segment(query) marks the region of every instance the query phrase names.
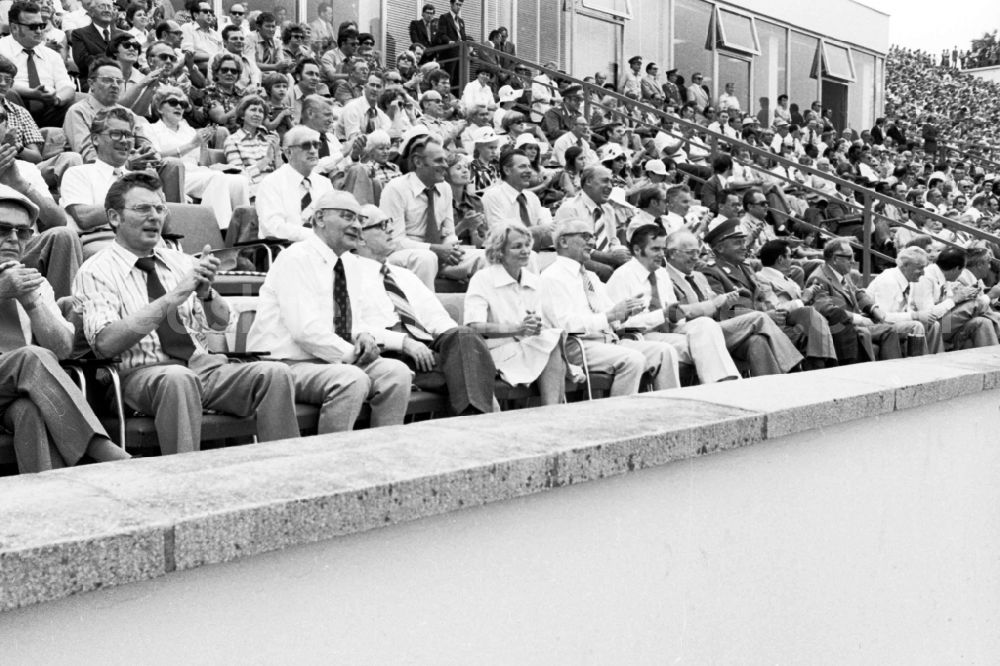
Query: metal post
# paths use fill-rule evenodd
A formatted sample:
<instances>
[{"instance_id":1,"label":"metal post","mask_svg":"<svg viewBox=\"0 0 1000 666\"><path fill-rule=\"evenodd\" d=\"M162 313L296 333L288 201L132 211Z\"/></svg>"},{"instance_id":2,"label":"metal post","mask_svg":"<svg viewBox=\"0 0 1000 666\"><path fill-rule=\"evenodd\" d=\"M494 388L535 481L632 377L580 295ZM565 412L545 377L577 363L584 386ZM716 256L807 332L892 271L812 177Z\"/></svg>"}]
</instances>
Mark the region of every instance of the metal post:
<instances>
[{"instance_id":1,"label":"metal post","mask_svg":"<svg viewBox=\"0 0 1000 666\"><path fill-rule=\"evenodd\" d=\"M470 81L470 50L469 46L471 42L465 41L458 41L459 49L457 49L457 54L459 61L459 84L458 88L460 96L465 85Z\"/></svg>"},{"instance_id":2,"label":"metal post","mask_svg":"<svg viewBox=\"0 0 1000 666\"><path fill-rule=\"evenodd\" d=\"M871 279L871 240L873 228L873 200L870 193L865 192L863 196L864 209L863 213L862 244L863 248L862 263L863 285L867 286Z\"/></svg>"}]
</instances>

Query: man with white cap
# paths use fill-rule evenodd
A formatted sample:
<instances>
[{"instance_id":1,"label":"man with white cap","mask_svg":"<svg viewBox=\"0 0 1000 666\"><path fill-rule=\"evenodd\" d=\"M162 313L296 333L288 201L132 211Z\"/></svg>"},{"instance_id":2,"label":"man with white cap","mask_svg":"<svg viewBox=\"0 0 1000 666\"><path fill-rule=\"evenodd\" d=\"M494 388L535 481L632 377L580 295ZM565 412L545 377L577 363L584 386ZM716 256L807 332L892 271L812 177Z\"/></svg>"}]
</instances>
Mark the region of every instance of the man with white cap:
<instances>
[{"instance_id":1,"label":"man with white cap","mask_svg":"<svg viewBox=\"0 0 1000 666\"><path fill-rule=\"evenodd\" d=\"M312 235L308 227L316 209L315 202L325 193L333 189L329 178L316 172L321 144L319 132L301 125L290 129L282 139L283 151L288 162L264 178L259 184L255 205L258 217L260 238L279 238L293 241L304 240Z\"/></svg>"},{"instance_id":2,"label":"man with white cap","mask_svg":"<svg viewBox=\"0 0 1000 666\"><path fill-rule=\"evenodd\" d=\"M389 263L402 266L414 272L432 290L437 274L451 279L466 280L483 263L483 250L461 246L456 235L451 186L444 182L448 167L447 157L439 139L426 134L411 137L402 147L402 157L409 167L408 173L387 183L382 193L380 208L393 222L392 236L397 248L388 259Z\"/></svg>"},{"instance_id":3,"label":"man with white cap","mask_svg":"<svg viewBox=\"0 0 1000 666\"><path fill-rule=\"evenodd\" d=\"M591 134L589 122L586 117L581 115L576 117L570 129L558 137L553 144L553 152L552 157L560 166L565 167L565 153L571 146L579 146L583 152L586 166L598 163L598 156L591 146L590 141Z\"/></svg>"},{"instance_id":4,"label":"man with white cap","mask_svg":"<svg viewBox=\"0 0 1000 666\"><path fill-rule=\"evenodd\" d=\"M73 325L62 317L51 287L38 271L21 263L26 243L30 238L40 209L26 197L5 185L0 186L0 335L0 424L14 435L14 446L19 472L28 473L76 464L86 455L97 462L129 458L123 450L113 444L81 393L58 363L58 359L68 357L73 347Z\"/></svg>"},{"instance_id":5,"label":"man with white cap","mask_svg":"<svg viewBox=\"0 0 1000 666\"><path fill-rule=\"evenodd\" d=\"M351 430L366 399L372 409L371 426L402 424L410 393L411 373L403 362L379 357L386 327L392 326L392 306L380 285L377 265L354 254L361 244L361 207L350 193L331 190L317 200L308 237L279 253L261 289L257 315L247 337L248 348L270 351L272 358L286 363L294 380L297 401L320 405L318 433Z\"/></svg>"},{"instance_id":6,"label":"man with white cap","mask_svg":"<svg viewBox=\"0 0 1000 666\"><path fill-rule=\"evenodd\" d=\"M512 111L515 102L523 97L524 89L515 89L509 85L503 85L498 92L498 107L494 113L493 124L495 129L499 132L502 128L503 120L506 115Z\"/></svg>"}]
</instances>

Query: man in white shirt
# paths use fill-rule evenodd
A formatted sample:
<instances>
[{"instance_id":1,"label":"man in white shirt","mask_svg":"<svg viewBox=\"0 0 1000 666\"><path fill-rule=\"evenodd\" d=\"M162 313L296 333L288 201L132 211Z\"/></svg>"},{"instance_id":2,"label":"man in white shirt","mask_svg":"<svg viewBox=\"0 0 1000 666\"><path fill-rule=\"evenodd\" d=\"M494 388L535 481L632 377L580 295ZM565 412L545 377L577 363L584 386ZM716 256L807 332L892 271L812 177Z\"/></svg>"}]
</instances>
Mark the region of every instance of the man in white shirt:
<instances>
[{"instance_id":1,"label":"man in white shirt","mask_svg":"<svg viewBox=\"0 0 1000 666\"><path fill-rule=\"evenodd\" d=\"M424 390L435 391L446 386L453 415L460 415L500 411L493 394L497 370L484 339L466 326L460 326L451 318L438 298L413 272L386 262L395 247L391 237L390 220L374 205L362 207L361 242L357 254L377 263L380 284L391 302L391 310L384 310L386 300L381 298L366 300L366 306L380 308L382 317L397 320L378 338L388 354L397 354L417 373L413 383Z\"/></svg>"},{"instance_id":2,"label":"man in white shirt","mask_svg":"<svg viewBox=\"0 0 1000 666\"><path fill-rule=\"evenodd\" d=\"M552 216L548 209L542 206L537 196L528 189L532 174L530 160L520 149L503 153L499 164L501 180L486 189L482 196L483 210L487 225L491 228L506 220L520 220L533 234L535 251L552 248L551 234L553 229Z\"/></svg>"},{"instance_id":3,"label":"man in white shirt","mask_svg":"<svg viewBox=\"0 0 1000 666\"><path fill-rule=\"evenodd\" d=\"M615 332L622 322L643 311L645 306L641 298L630 297L614 303L595 274L585 269L584 265L594 248L594 227L589 218L566 217L556 223L553 238L558 258L541 274L542 308L545 321L550 326L562 329L577 339L585 354L583 356L573 344L567 346L568 361L581 365L585 355L587 368L592 371L614 373L614 379L610 392L613 397L638 393L643 372L652 372L654 390L660 390L679 386L678 352L668 343L619 339Z\"/></svg>"},{"instance_id":4,"label":"man in white shirt","mask_svg":"<svg viewBox=\"0 0 1000 666\"><path fill-rule=\"evenodd\" d=\"M670 277L663 266L665 250L666 234L660 226L649 224L636 228L629 242L632 259L615 271L607 285L607 293L613 302L641 295L643 310L624 321L622 327L641 329L644 340L668 342L678 352L679 362L694 366L701 383L711 383L739 378L739 372L727 349L724 335L718 323L707 317L698 317L687 320L678 305Z\"/></svg>"},{"instance_id":5,"label":"man in white shirt","mask_svg":"<svg viewBox=\"0 0 1000 666\"><path fill-rule=\"evenodd\" d=\"M495 106L497 102L492 89L493 72L484 67L478 71L475 79L466 84L461 97L461 101L467 109L477 105L483 105L488 107Z\"/></svg>"},{"instance_id":6,"label":"man in white shirt","mask_svg":"<svg viewBox=\"0 0 1000 666\"><path fill-rule=\"evenodd\" d=\"M984 294L978 285L967 285L957 282L966 264L966 250L949 246L939 253L933 264L927 265L913 290L912 305L918 315L938 321L945 350L996 345L998 337L994 322L983 315L989 312L989 296Z\"/></svg>"},{"instance_id":7,"label":"man in white shirt","mask_svg":"<svg viewBox=\"0 0 1000 666\"><path fill-rule=\"evenodd\" d=\"M350 141L361 135L366 135L377 129L389 131L392 125L392 121L385 112L378 108L378 99L384 85L383 75L379 72L373 72L368 75L364 88L362 96L347 103L342 110L340 122L343 126L345 138Z\"/></svg>"},{"instance_id":8,"label":"man in white shirt","mask_svg":"<svg viewBox=\"0 0 1000 666\"><path fill-rule=\"evenodd\" d=\"M924 326L926 343L928 353L939 353L944 351L939 320L929 311L918 313L913 304L913 286L920 278L929 262L929 257L923 249L914 246L900 250L896 258L896 266L884 270L873 278L866 288L867 293L885 315L885 320L890 323L917 320Z\"/></svg>"},{"instance_id":9,"label":"man in white shirt","mask_svg":"<svg viewBox=\"0 0 1000 666\"><path fill-rule=\"evenodd\" d=\"M281 251L269 271L261 290L257 313L247 337L248 348L271 351L271 358L287 362L294 380L297 401L321 405L318 432L323 433L351 430L366 399L372 408L371 426L402 424L410 394L412 373L402 361L380 357L379 344L386 342L386 328L393 324L392 305L380 287L378 265L353 253L361 244L360 206L350 193L331 190L318 197L307 238Z\"/></svg>"},{"instance_id":10,"label":"man in white shirt","mask_svg":"<svg viewBox=\"0 0 1000 666\"><path fill-rule=\"evenodd\" d=\"M711 100L709 94L703 84L703 74L696 72L691 76L691 84L687 87L689 101L693 101L696 105L696 109L699 114L703 113L706 107L710 106Z\"/></svg>"},{"instance_id":11,"label":"man in white shirt","mask_svg":"<svg viewBox=\"0 0 1000 666\"><path fill-rule=\"evenodd\" d=\"M308 226L316 210L316 203L322 195L333 189L330 179L314 171L318 163L321 144L319 133L312 129L300 125L290 129L283 138L282 147L288 162L264 178L258 186L255 204L258 217L260 238L276 238L294 241L304 240L313 236Z\"/></svg>"},{"instance_id":12,"label":"man in white shirt","mask_svg":"<svg viewBox=\"0 0 1000 666\"><path fill-rule=\"evenodd\" d=\"M337 171L352 165L351 152L345 154L344 147L333 131L336 118L334 112L332 100L315 94L311 94L303 99L301 103L301 124L315 131L319 134L320 145L317 164L314 171L328 177ZM360 146L363 142L363 137L358 136L354 142L359 148L354 152L355 156L360 154Z\"/></svg>"},{"instance_id":13,"label":"man in white shirt","mask_svg":"<svg viewBox=\"0 0 1000 666\"><path fill-rule=\"evenodd\" d=\"M629 258L628 250L621 244L618 233L614 208L608 203L612 189L611 171L604 166L587 166L581 174L581 192L561 204L555 216L556 222L563 220L578 219L590 220L593 224L594 234L594 248L589 251L584 259L587 269L596 273L603 282L609 279L614 269L627 262Z\"/></svg>"},{"instance_id":14,"label":"man in white shirt","mask_svg":"<svg viewBox=\"0 0 1000 666\"><path fill-rule=\"evenodd\" d=\"M72 383L57 359L68 358L73 348L73 325L64 319L56 303L51 287L38 271L20 262L39 211L31 201L13 189L0 184L0 335L0 424L14 435L14 447L19 473L31 473L75 464L86 456L93 460L104 461L130 458L124 451L112 443L78 387Z\"/></svg>"},{"instance_id":15,"label":"man in white shirt","mask_svg":"<svg viewBox=\"0 0 1000 666\"><path fill-rule=\"evenodd\" d=\"M696 234L703 234L707 228L707 222L711 217L711 211L703 207L695 207L693 193L688 186L683 184L670 186L666 191L666 214L664 218L664 224L668 235L676 231L687 228Z\"/></svg>"},{"instance_id":16,"label":"man in white shirt","mask_svg":"<svg viewBox=\"0 0 1000 666\"><path fill-rule=\"evenodd\" d=\"M718 104L718 108L720 112L725 110L737 114L741 113L741 104L739 100L735 95L735 84L731 82L725 84L724 89L724 93L719 97Z\"/></svg>"},{"instance_id":17,"label":"man in white shirt","mask_svg":"<svg viewBox=\"0 0 1000 666\"><path fill-rule=\"evenodd\" d=\"M112 107L98 112L91 126L91 139L97 151L95 162L70 168L64 175L60 187L61 199L60 204L68 214L70 226L79 233L85 259L114 242L114 232L108 223L105 205L105 197L112 184L128 171L125 166L134 143L134 117L122 108Z\"/></svg>"},{"instance_id":18,"label":"man in white shirt","mask_svg":"<svg viewBox=\"0 0 1000 666\"><path fill-rule=\"evenodd\" d=\"M406 175L391 180L384 186L379 207L393 222L392 238L397 248L388 258L389 263L404 267L415 273L432 290L436 276L457 280L467 280L484 262L483 250L460 245L456 234L451 186L444 181L448 167L446 153L438 140L429 135L417 135L403 146L403 159L412 167Z\"/></svg>"},{"instance_id":19,"label":"man in white shirt","mask_svg":"<svg viewBox=\"0 0 1000 666\"><path fill-rule=\"evenodd\" d=\"M630 243L634 233L638 228L649 225L654 225L664 230L664 236L666 236L666 227L663 219L667 209L665 189L659 185L648 185L639 191L636 203L638 210L629 222L626 232L626 243Z\"/></svg>"},{"instance_id":20,"label":"man in white shirt","mask_svg":"<svg viewBox=\"0 0 1000 666\"><path fill-rule=\"evenodd\" d=\"M21 96L39 127L61 127L67 109L75 97L75 86L69 76L61 55L44 45L44 31L34 27L45 25L37 8L33 3L15 3L9 14L11 34L0 39L0 54L11 60L18 67L12 88ZM29 11L32 7L37 11Z\"/></svg>"},{"instance_id":21,"label":"man in white shirt","mask_svg":"<svg viewBox=\"0 0 1000 666\"><path fill-rule=\"evenodd\" d=\"M579 146L583 152L586 166L598 164L598 156L589 143L591 135L589 122L585 116L579 116L574 119L572 129L564 133L554 141L552 159L561 166L566 167L565 153L571 146Z\"/></svg>"},{"instance_id":22,"label":"man in white shirt","mask_svg":"<svg viewBox=\"0 0 1000 666\"><path fill-rule=\"evenodd\" d=\"M189 3L193 21L180 26L183 33L181 47L184 52L193 52L195 56L195 62L199 64L208 61L223 50L223 42L221 36L212 27L214 12L211 1L206 0Z\"/></svg>"}]
</instances>

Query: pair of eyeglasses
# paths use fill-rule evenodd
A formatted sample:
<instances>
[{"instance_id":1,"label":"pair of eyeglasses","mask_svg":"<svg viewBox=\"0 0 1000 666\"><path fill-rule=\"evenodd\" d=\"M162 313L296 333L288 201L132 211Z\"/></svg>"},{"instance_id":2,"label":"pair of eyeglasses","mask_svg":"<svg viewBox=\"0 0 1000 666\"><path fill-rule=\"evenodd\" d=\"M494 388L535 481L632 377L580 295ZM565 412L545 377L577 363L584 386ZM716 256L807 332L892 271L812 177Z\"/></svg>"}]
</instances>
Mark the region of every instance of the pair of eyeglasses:
<instances>
[{"instance_id":1,"label":"pair of eyeglasses","mask_svg":"<svg viewBox=\"0 0 1000 666\"><path fill-rule=\"evenodd\" d=\"M97 134L107 136L113 141L117 142L125 140L128 141L133 141L135 138L135 133L123 130L108 130Z\"/></svg>"},{"instance_id":2,"label":"pair of eyeglasses","mask_svg":"<svg viewBox=\"0 0 1000 666\"><path fill-rule=\"evenodd\" d=\"M297 144L293 144L291 147L298 148L305 151L319 150L322 144L319 140L312 141L308 140Z\"/></svg>"},{"instance_id":3,"label":"pair of eyeglasses","mask_svg":"<svg viewBox=\"0 0 1000 666\"><path fill-rule=\"evenodd\" d=\"M175 55L168 53L159 54L152 56L158 59L165 62L173 63L177 61L177 57Z\"/></svg>"},{"instance_id":4,"label":"pair of eyeglasses","mask_svg":"<svg viewBox=\"0 0 1000 666\"><path fill-rule=\"evenodd\" d=\"M849 259L853 260L854 259L854 255L852 254L840 253L836 253L832 256L839 258Z\"/></svg>"},{"instance_id":5,"label":"pair of eyeglasses","mask_svg":"<svg viewBox=\"0 0 1000 666\"><path fill-rule=\"evenodd\" d=\"M186 110L190 108L190 104L185 100L178 99L174 98L165 99L163 103L175 108L180 108Z\"/></svg>"},{"instance_id":6,"label":"pair of eyeglasses","mask_svg":"<svg viewBox=\"0 0 1000 666\"><path fill-rule=\"evenodd\" d=\"M28 226L16 226L0 223L0 239L5 239L10 238L11 234L15 234L18 240L22 242L30 240L34 234L34 230Z\"/></svg>"},{"instance_id":7,"label":"pair of eyeglasses","mask_svg":"<svg viewBox=\"0 0 1000 666\"><path fill-rule=\"evenodd\" d=\"M302 33L290 33L289 38L290 39L304 39L305 35Z\"/></svg>"},{"instance_id":8,"label":"pair of eyeglasses","mask_svg":"<svg viewBox=\"0 0 1000 666\"><path fill-rule=\"evenodd\" d=\"M381 221L367 225L362 227L362 231L365 231L373 229L378 229L384 232L388 231L391 220L387 219L380 220Z\"/></svg>"},{"instance_id":9,"label":"pair of eyeglasses","mask_svg":"<svg viewBox=\"0 0 1000 666\"><path fill-rule=\"evenodd\" d=\"M213 15L215 14L214 10L210 9L202 9L197 12L199 13Z\"/></svg>"},{"instance_id":10,"label":"pair of eyeglasses","mask_svg":"<svg viewBox=\"0 0 1000 666\"><path fill-rule=\"evenodd\" d=\"M141 45L137 42L124 42L119 45L120 48L128 49L132 49L138 52L141 51Z\"/></svg>"},{"instance_id":11,"label":"pair of eyeglasses","mask_svg":"<svg viewBox=\"0 0 1000 666\"><path fill-rule=\"evenodd\" d=\"M672 252L684 255L690 258L697 258L702 252L698 249L692 249L686 250L676 249L671 251Z\"/></svg>"},{"instance_id":12,"label":"pair of eyeglasses","mask_svg":"<svg viewBox=\"0 0 1000 666\"><path fill-rule=\"evenodd\" d=\"M104 76L93 77L93 80L106 85L115 85L120 86L124 85L125 81L123 78L112 77Z\"/></svg>"},{"instance_id":13,"label":"pair of eyeglasses","mask_svg":"<svg viewBox=\"0 0 1000 666\"><path fill-rule=\"evenodd\" d=\"M41 32L45 30L47 26L46 22L28 23L17 22L17 24L28 30Z\"/></svg>"},{"instance_id":14,"label":"pair of eyeglasses","mask_svg":"<svg viewBox=\"0 0 1000 666\"><path fill-rule=\"evenodd\" d=\"M570 232L562 234L563 237L570 236L580 236L584 241L588 241L592 240L595 236L592 232Z\"/></svg>"},{"instance_id":15,"label":"pair of eyeglasses","mask_svg":"<svg viewBox=\"0 0 1000 666\"><path fill-rule=\"evenodd\" d=\"M237 75L240 71L234 68L220 68L219 71L220 74L230 74Z\"/></svg>"},{"instance_id":16,"label":"pair of eyeglasses","mask_svg":"<svg viewBox=\"0 0 1000 666\"><path fill-rule=\"evenodd\" d=\"M359 215L355 212L343 209L331 208L327 208L323 209L323 213L324 212L328 211L336 213L341 219L347 222L353 222L359 219Z\"/></svg>"},{"instance_id":17,"label":"pair of eyeglasses","mask_svg":"<svg viewBox=\"0 0 1000 666\"><path fill-rule=\"evenodd\" d=\"M133 206L126 207L122 210L129 210L141 215L148 216L152 214L159 216L165 215L168 210L166 204L151 204L146 203L142 204L137 204Z\"/></svg>"},{"instance_id":18,"label":"pair of eyeglasses","mask_svg":"<svg viewBox=\"0 0 1000 666\"><path fill-rule=\"evenodd\" d=\"M231 10L230 13L233 16L241 16L245 15L245 12L241 11L235 11Z\"/></svg>"}]
</instances>

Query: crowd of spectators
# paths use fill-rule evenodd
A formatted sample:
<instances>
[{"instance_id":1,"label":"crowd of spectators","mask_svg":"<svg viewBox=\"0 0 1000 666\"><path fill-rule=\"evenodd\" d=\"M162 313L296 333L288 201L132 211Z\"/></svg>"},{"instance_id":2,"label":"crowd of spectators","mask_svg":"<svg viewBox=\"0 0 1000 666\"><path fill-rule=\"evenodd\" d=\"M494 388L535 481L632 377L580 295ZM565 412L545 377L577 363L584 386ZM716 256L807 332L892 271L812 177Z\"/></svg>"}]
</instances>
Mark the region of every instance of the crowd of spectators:
<instances>
[{"instance_id":1,"label":"crowd of spectators","mask_svg":"<svg viewBox=\"0 0 1000 666\"><path fill-rule=\"evenodd\" d=\"M870 129L837 128L818 101L763 100L758 111L741 108L740 91L726 81L717 100L699 72L685 79L634 56L619 83L598 72L579 84L548 63L541 69L520 61L504 27L467 51L461 0L453 0L442 15L429 3L410 26L411 46L388 64L373 37L349 20L336 24L328 3L309 24L234 4L221 22L205 0L191 0L181 12L162 2L93 0L83 10L62 11L21 0L9 12L10 35L0 39L0 309L0 371L12 379L0 394L2 426L12 431L21 472L125 457L55 361L78 352L115 360L128 409L153 416L162 453L198 450L203 410L257 418L260 441L298 435L295 402L319 406L318 433L350 430L366 409L371 427L403 423L412 390L446 392L451 414L495 412L497 385L534 385L541 404L559 404L590 372L611 374L611 395L997 344L995 248L939 225L921 211L933 211L988 230L998 222L993 175L976 162L949 159L945 141L974 142L980 158L991 157L994 135L968 116L988 112L989 88L935 69L919 55L894 48L887 73L887 116ZM238 317L214 287L221 263L211 252L188 256L163 240L170 203L200 202L229 241L259 238L275 247L245 338L268 359L234 364L210 349L211 332L232 328ZM859 283L857 192L811 173L813 168L917 206L913 215L891 201L880 203L872 243L891 260L870 286ZM436 291L465 291L460 318L446 310ZM459 86L455 56L470 52L472 80Z\"/></svg>"}]
</instances>

